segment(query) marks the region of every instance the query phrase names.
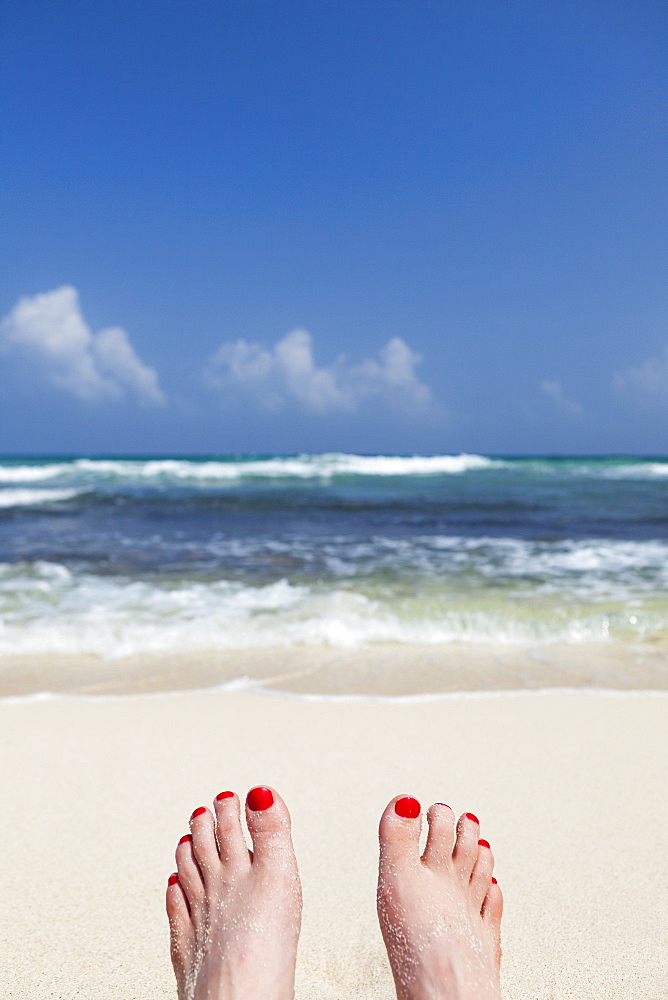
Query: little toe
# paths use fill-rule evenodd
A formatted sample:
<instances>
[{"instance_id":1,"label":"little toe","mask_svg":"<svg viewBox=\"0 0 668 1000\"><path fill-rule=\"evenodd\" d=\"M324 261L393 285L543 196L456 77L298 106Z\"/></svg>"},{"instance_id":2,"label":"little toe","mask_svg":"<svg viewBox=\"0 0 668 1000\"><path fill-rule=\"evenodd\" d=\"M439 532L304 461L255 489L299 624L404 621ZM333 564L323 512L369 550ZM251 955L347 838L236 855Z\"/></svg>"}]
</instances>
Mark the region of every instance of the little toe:
<instances>
[{"instance_id":1,"label":"little toe","mask_svg":"<svg viewBox=\"0 0 668 1000\"><path fill-rule=\"evenodd\" d=\"M467 813L461 816L457 824L457 835L453 855L453 862L455 869L464 880L468 882L478 856L479 820L473 813Z\"/></svg>"},{"instance_id":2,"label":"little toe","mask_svg":"<svg viewBox=\"0 0 668 1000\"><path fill-rule=\"evenodd\" d=\"M253 864L259 866L288 858L294 860L294 853L292 843L290 814L283 800L274 789L267 786L258 786L250 790L246 798L246 819L253 846Z\"/></svg>"},{"instance_id":3,"label":"little toe","mask_svg":"<svg viewBox=\"0 0 668 1000\"><path fill-rule=\"evenodd\" d=\"M501 890L494 878L492 881L483 903L481 913L483 921L490 929L495 942L497 961L500 961L501 955L500 924L503 912L503 898Z\"/></svg>"},{"instance_id":4,"label":"little toe","mask_svg":"<svg viewBox=\"0 0 668 1000\"><path fill-rule=\"evenodd\" d=\"M211 812L205 807L199 807L192 814L190 818L190 827L192 838L192 851L202 876L205 887L220 874L220 859L215 834L214 821Z\"/></svg>"},{"instance_id":5,"label":"little toe","mask_svg":"<svg viewBox=\"0 0 668 1000\"><path fill-rule=\"evenodd\" d=\"M228 791L219 793L214 800L214 808L216 819L216 835L220 859L224 865L234 868L247 868L250 863L250 856L241 826L239 798L233 793Z\"/></svg>"},{"instance_id":6,"label":"little toe","mask_svg":"<svg viewBox=\"0 0 668 1000\"><path fill-rule=\"evenodd\" d=\"M168 880L166 896L166 906L170 932L170 956L177 981L179 996L185 996L185 989L187 977L187 970L195 950L195 932L191 919L188 904L177 873L173 873Z\"/></svg>"},{"instance_id":7,"label":"little toe","mask_svg":"<svg viewBox=\"0 0 668 1000\"><path fill-rule=\"evenodd\" d=\"M380 819L379 832L381 864L395 864L407 861L414 863L419 859L419 843L421 827L421 809L419 801L411 796L401 795L392 799L385 809Z\"/></svg>"},{"instance_id":8,"label":"little toe","mask_svg":"<svg viewBox=\"0 0 668 1000\"><path fill-rule=\"evenodd\" d=\"M422 857L423 862L430 868L450 867L452 859L455 823L454 813L450 806L443 803L434 803L427 812L427 818L429 826L426 845Z\"/></svg>"},{"instance_id":9,"label":"little toe","mask_svg":"<svg viewBox=\"0 0 668 1000\"><path fill-rule=\"evenodd\" d=\"M494 858L489 843L485 840L478 840L478 855L470 878L469 889L471 898L478 909L482 907L483 902L490 887L494 865Z\"/></svg>"}]
</instances>

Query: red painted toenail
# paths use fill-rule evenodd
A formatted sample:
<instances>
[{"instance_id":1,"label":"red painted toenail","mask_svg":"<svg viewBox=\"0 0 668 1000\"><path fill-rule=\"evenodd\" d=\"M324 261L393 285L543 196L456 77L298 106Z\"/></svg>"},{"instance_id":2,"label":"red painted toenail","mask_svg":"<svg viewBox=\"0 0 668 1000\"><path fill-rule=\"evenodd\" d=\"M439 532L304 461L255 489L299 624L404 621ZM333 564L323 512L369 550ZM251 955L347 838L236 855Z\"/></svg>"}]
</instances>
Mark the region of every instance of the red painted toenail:
<instances>
[{"instance_id":1,"label":"red painted toenail","mask_svg":"<svg viewBox=\"0 0 668 1000\"><path fill-rule=\"evenodd\" d=\"M191 820L192 820L199 816L204 814L207 811L205 807L197 807L199 808L195 809L191 816Z\"/></svg>"},{"instance_id":2,"label":"red painted toenail","mask_svg":"<svg viewBox=\"0 0 668 1000\"><path fill-rule=\"evenodd\" d=\"M497 879L494 877L492 877L491 882L496 885L497 884Z\"/></svg>"},{"instance_id":3,"label":"red painted toenail","mask_svg":"<svg viewBox=\"0 0 668 1000\"><path fill-rule=\"evenodd\" d=\"M264 786L258 786L249 791L246 802L249 809L253 811L262 811L268 809L274 803L274 796L270 789Z\"/></svg>"},{"instance_id":4,"label":"red painted toenail","mask_svg":"<svg viewBox=\"0 0 668 1000\"><path fill-rule=\"evenodd\" d=\"M179 841L178 844L181 845L187 842L192 842L192 837L190 834L186 834L188 835L184 835Z\"/></svg>"},{"instance_id":5,"label":"red painted toenail","mask_svg":"<svg viewBox=\"0 0 668 1000\"><path fill-rule=\"evenodd\" d=\"M234 796L234 792L230 791L224 791L215 796L215 801L220 801Z\"/></svg>"},{"instance_id":6,"label":"red painted toenail","mask_svg":"<svg viewBox=\"0 0 668 1000\"><path fill-rule=\"evenodd\" d=\"M478 846L480 846L490 849L490 843L483 839L479 839L478 842Z\"/></svg>"},{"instance_id":7,"label":"red painted toenail","mask_svg":"<svg viewBox=\"0 0 668 1000\"><path fill-rule=\"evenodd\" d=\"M476 823L477 824L479 824L479 821L476 815L469 812L468 811L465 815L468 819Z\"/></svg>"},{"instance_id":8,"label":"red painted toenail","mask_svg":"<svg viewBox=\"0 0 668 1000\"><path fill-rule=\"evenodd\" d=\"M406 818L416 818L420 813L420 804L418 800L412 797L407 796L401 798L395 802L395 813L401 817Z\"/></svg>"},{"instance_id":9,"label":"red painted toenail","mask_svg":"<svg viewBox=\"0 0 668 1000\"><path fill-rule=\"evenodd\" d=\"M451 808L448 804L442 802L438 802L434 804L437 805L439 805L444 807L448 809L452 809Z\"/></svg>"},{"instance_id":10,"label":"red painted toenail","mask_svg":"<svg viewBox=\"0 0 668 1000\"><path fill-rule=\"evenodd\" d=\"M178 873L174 873L169 876L168 881L168 886L172 886L178 883Z\"/></svg>"}]
</instances>

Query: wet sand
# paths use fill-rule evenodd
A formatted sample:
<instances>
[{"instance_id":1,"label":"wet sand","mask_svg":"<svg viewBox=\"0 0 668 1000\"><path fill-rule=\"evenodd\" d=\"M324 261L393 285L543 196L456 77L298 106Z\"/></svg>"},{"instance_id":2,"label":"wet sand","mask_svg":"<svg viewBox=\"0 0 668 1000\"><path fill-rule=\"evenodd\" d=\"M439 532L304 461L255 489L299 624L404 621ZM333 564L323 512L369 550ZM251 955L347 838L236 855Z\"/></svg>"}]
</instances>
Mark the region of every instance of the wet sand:
<instances>
[{"instance_id":1,"label":"wet sand","mask_svg":"<svg viewBox=\"0 0 668 1000\"><path fill-rule=\"evenodd\" d=\"M323 646L272 647L240 650L134 656L122 658L87 656L0 657L0 698L46 692L98 695L205 689L232 684L250 687L265 687L295 694L406 696L419 693L559 688L597 688L621 690L668 690L668 645L659 641L632 642L615 641L594 643L561 643L492 645L461 643L427 645L377 644L352 649Z\"/></svg>"},{"instance_id":2,"label":"wet sand","mask_svg":"<svg viewBox=\"0 0 668 1000\"><path fill-rule=\"evenodd\" d=\"M305 894L304 928L299 958L297 998L325 1000L392 998L393 992L375 916L376 826L383 804L398 791L414 794L426 805L440 798L459 811L475 810L496 854L498 880L505 894L503 986L506 1000L655 999L667 995L668 868L665 763L668 758L668 698L663 694L554 693L484 694L408 702L314 701L241 692L222 692L0 703L2 834L0 860L0 996L25 1000L135 998L145 1000L174 997L163 905L165 879L173 869L173 849L192 809L230 786L241 793L260 781L278 786L290 805Z\"/></svg>"}]
</instances>

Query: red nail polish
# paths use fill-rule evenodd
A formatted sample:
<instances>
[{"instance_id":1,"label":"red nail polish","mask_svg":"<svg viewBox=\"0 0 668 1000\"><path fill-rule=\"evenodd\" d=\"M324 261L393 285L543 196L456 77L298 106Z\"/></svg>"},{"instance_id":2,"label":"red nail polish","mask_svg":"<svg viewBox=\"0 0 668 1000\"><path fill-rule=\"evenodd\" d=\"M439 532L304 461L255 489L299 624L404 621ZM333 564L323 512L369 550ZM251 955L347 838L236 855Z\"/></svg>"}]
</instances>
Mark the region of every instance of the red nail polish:
<instances>
[{"instance_id":1,"label":"red nail polish","mask_svg":"<svg viewBox=\"0 0 668 1000\"><path fill-rule=\"evenodd\" d=\"M183 844L187 842L192 842L192 835L188 834L182 837L178 842L179 845Z\"/></svg>"},{"instance_id":2,"label":"red nail polish","mask_svg":"<svg viewBox=\"0 0 668 1000\"><path fill-rule=\"evenodd\" d=\"M396 814L403 818L416 818L420 813L420 804L418 800L409 796L405 796L396 801L394 806Z\"/></svg>"},{"instance_id":3,"label":"red nail polish","mask_svg":"<svg viewBox=\"0 0 668 1000\"><path fill-rule=\"evenodd\" d=\"M439 805L449 809L451 809L451 807L447 804L442 802L438 802L434 804L437 805Z\"/></svg>"},{"instance_id":4,"label":"red nail polish","mask_svg":"<svg viewBox=\"0 0 668 1000\"><path fill-rule=\"evenodd\" d=\"M491 882L496 885L497 884L497 879L494 877L492 877Z\"/></svg>"},{"instance_id":5,"label":"red nail polish","mask_svg":"<svg viewBox=\"0 0 668 1000\"><path fill-rule=\"evenodd\" d=\"M220 801L234 796L234 792L230 791L224 791L215 796L215 801Z\"/></svg>"},{"instance_id":6,"label":"red nail polish","mask_svg":"<svg viewBox=\"0 0 668 1000\"><path fill-rule=\"evenodd\" d=\"M262 811L268 809L274 803L274 796L270 789L264 786L259 786L250 790L247 796L246 802L249 809L253 811Z\"/></svg>"},{"instance_id":7,"label":"red nail polish","mask_svg":"<svg viewBox=\"0 0 668 1000\"><path fill-rule=\"evenodd\" d=\"M207 811L205 807L197 807L199 808L195 809L191 816L191 820L203 814Z\"/></svg>"},{"instance_id":8,"label":"red nail polish","mask_svg":"<svg viewBox=\"0 0 668 1000\"><path fill-rule=\"evenodd\" d=\"M465 815L468 819L474 822L479 825L479 821L476 815L469 812L468 811Z\"/></svg>"},{"instance_id":9,"label":"red nail polish","mask_svg":"<svg viewBox=\"0 0 668 1000\"><path fill-rule=\"evenodd\" d=\"M483 839L479 839L481 840L478 840L478 846L481 846L489 849L490 847L490 843Z\"/></svg>"},{"instance_id":10,"label":"red nail polish","mask_svg":"<svg viewBox=\"0 0 668 1000\"><path fill-rule=\"evenodd\" d=\"M168 886L170 886L175 885L178 881L178 873L174 873L169 876L168 881Z\"/></svg>"}]
</instances>

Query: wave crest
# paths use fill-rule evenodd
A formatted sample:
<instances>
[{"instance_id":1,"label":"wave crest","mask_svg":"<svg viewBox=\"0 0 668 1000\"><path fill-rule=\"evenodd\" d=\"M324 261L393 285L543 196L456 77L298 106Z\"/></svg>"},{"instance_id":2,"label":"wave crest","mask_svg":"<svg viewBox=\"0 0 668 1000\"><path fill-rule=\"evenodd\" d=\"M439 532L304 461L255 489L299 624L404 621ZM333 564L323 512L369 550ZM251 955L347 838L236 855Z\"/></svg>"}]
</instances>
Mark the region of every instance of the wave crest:
<instances>
[{"instance_id":1,"label":"wave crest","mask_svg":"<svg viewBox=\"0 0 668 1000\"><path fill-rule=\"evenodd\" d=\"M0 490L0 509L8 509L16 507L34 506L72 499L87 491L80 489L54 489L6 488Z\"/></svg>"},{"instance_id":2,"label":"wave crest","mask_svg":"<svg viewBox=\"0 0 668 1000\"><path fill-rule=\"evenodd\" d=\"M54 478L72 469L74 463L59 463L40 465L6 466L0 465L0 483L25 483L42 481Z\"/></svg>"},{"instance_id":3,"label":"wave crest","mask_svg":"<svg viewBox=\"0 0 668 1000\"><path fill-rule=\"evenodd\" d=\"M364 455L340 453L222 460L162 459L75 459L68 463L58 463L30 466L0 466L0 482L26 483L63 476L81 476L108 479L179 481L210 481L231 482L246 479L328 479L338 476L372 476L379 477L453 475L505 465L501 461L474 454L420 456Z\"/></svg>"}]
</instances>

